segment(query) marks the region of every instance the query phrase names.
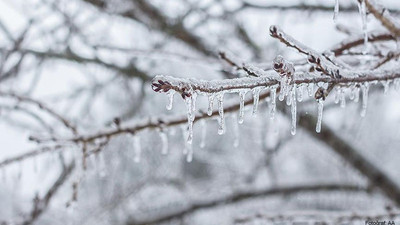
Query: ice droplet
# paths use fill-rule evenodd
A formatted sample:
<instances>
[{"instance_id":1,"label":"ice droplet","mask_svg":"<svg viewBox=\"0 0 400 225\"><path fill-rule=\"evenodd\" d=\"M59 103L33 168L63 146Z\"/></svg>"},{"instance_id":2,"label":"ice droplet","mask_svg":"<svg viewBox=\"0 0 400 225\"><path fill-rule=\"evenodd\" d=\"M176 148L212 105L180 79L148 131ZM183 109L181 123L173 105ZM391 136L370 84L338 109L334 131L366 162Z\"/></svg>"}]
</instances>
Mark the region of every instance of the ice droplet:
<instances>
[{"instance_id":1,"label":"ice droplet","mask_svg":"<svg viewBox=\"0 0 400 225\"><path fill-rule=\"evenodd\" d=\"M220 135L224 134L225 130L225 125L224 110L223 105L224 97L224 93L222 92L220 93L219 93L217 97L218 105L219 118L218 123L219 125L218 130L218 134Z\"/></svg>"},{"instance_id":2,"label":"ice droplet","mask_svg":"<svg viewBox=\"0 0 400 225\"><path fill-rule=\"evenodd\" d=\"M244 119L244 106L245 96L247 92L248 91L240 91L239 94L239 101L240 105L239 112L238 123L241 124L243 123Z\"/></svg>"},{"instance_id":3,"label":"ice droplet","mask_svg":"<svg viewBox=\"0 0 400 225\"><path fill-rule=\"evenodd\" d=\"M134 162L139 163L141 158L141 148L140 137L138 135L134 135L133 138L133 140L134 154L135 152L134 157Z\"/></svg>"},{"instance_id":4,"label":"ice droplet","mask_svg":"<svg viewBox=\"0 0 400 225\"><path fill-rule=\"evenodd\" d=\"M368 95L369 87L369 83L364 83L362 86L362 104L361 117L365 117L367 109L368 103Z\"/></svg>"},{"instance_id":5,"label":"ice droplet","mask_svg":"<svg viewBox=\"0 0 400 225\"><path fill-rule=\"evenodd\" d=\"M204 119L200 120L200 125L202 130L201 137L200 148L204 148L206 144L206 138L207 126L206 121L207 120Z\"/></svg>"},{"instance_id":6,"label":"ice droplet","mask_svg":"<svg viewBox=\"0 0 400 225\"><path fill-rule=\"evenodd\" d=\"M258 114L257 113L259 102L259 96L261 89L259 88L254 88L253 91L253 107L252 114L254 115Z\"/></svg>"},{"instance_id":7,"label":"ice droplet","mask_svg":"<svg viewBox=\"0 0 400 225\"><path fill-rule=\"evenodd\" d=\"M276 91L277 87L276 86L272 86L274 87L271 87L270 92L271 101L270 106L270 119L273 120L275 116L276 106Z\"/></svg>"},{"instance_id":8,"label":"ice droplet","mask_svg":"<svg viewBox=\"0 0 400 225\"><path fill-rule=\"evenodd\" d=\"M167 110L171 110L173 106L173 103L175 91L174 90L170 90L167 94L168 98L168 103L166 107Z\"/></svg>"},{"instance_id":9,"label":"ice droplet","mask_svg":"<svg viewBox=\"0 0 400 225\"><path fill-rule=\"evenodd\" d=\"M296 89L296 84L293 84L293 86L292 90L290 94L291 94L291 112L292 116L291 123L291 134L294 135L296 134L296 120L297 112Z\"/></svg>"},{"instance_id":10,"label":"ice droplet","mask_svg":"<svg viewBox=\"0 0 400 225\"><path fill-rule=\"evenodd\" d=\"M316 128L316 132L319 133L321 132L322 119L323 115L324 100L320 99L318 101L318 115Z\"/></svg>"}]
</instances>

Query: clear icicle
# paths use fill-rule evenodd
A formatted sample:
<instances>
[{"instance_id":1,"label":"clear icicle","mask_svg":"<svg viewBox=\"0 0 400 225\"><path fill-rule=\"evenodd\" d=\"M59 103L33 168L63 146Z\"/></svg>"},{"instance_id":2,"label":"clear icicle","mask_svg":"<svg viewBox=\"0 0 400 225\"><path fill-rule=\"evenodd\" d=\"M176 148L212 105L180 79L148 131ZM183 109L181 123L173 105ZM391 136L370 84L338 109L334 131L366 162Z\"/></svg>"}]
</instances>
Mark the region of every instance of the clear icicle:
<instances>
[{"instance_id":1,"label":"clear icicle","mask_svg":"<svg viewBox=\"0 0 400 225\"><path fill-rule=\"evenodd\" d=\"M355 97L354 98L354 102L359 102L360 90L360 88L359 87L355 87L355 93L354 91Z\"/></svg>"},{"instance_id":2,"label":"clear icicle","mask_svg":"<svg viewBox=\"0 0 400 225\"><path fill-rule=\"evenodd\" d=\"M242 124L244 120L244 106L245 96L247 92L248 91L240 91L239 94L239 101L240 105L239 112L238 123Z\"/></svg>"},{"instance_id":3,"label":"clear icicle","mask_svg":"<svg viewBox=\"0 0 400 225\"><path fill-rule=\"evenodd\" d=\"M291 123L291 134L294 135L296 134L296 122L297 112L296 89L296 84L294 84L292 90L290 94L291 94L291 112L292 116Z\"/></svg>"},{"instance_id":4,"label":"clear icicle","mask_svg":"<svg viewBox=\"0 0 400 225\"><path fill-rule=\"evenodd\" d=\"M182 152L185 156L188 152L188 150L187 145L188 147L187 138L187 127L185 126L181 126L183 141L184 139L184 147Z\"/></svg>"},{"instance_id":5,"label":"clear icicle","mask_svg":"<svg viewBox=\"0 0 400 225\"><path fill-rule=\"evenodd\" d=\"M206 138L207 126L206 121L207 120L203 119L200 121L200 125L202 129L201 137L200 148L204 148L206 144Z\"/></svg>"},{"instance_id":6,"label":"clear icicle","mask_svg":"<svg viewBox=\"0 0 400 225\"><path fill-rule=\"evenodd\" d=\"M140 163L141 155L141 148L140 137L138 135L134 135L133 137L133 141L134 153L135 153L134 156L134 162L138 163L139 161Z\"/></svg>"},{"instance_id":7,"label":"clear icicle","mask_svg":"<svg viewBox=\"0 0 400 225\"><path fill-rule=\"evenodd\" d=\"M368 97L369 85L368 83L364 83L362 86L362 102L361 117L365 117L367 109L368 103Z\"/></svg>"},{"instance_id":8,"label":"clear icicle","mask_svg":"<svg viewBox=\"0 0 400 225\"><path fill-rule=\"evenodd\" d=\"M400 79L396 79L395 81L394 79L394 87L396 91L399 91L400 87Z\"/></svg>"},{"instance_id":9,"label":"clear icicle","mask_svg":"<svg viewBox=\"0 0 400 225\"><path fill-rule=\"evenodd\" d=\"M390 80L386 80L388 81L382 81L382 84L384 88L384 94L387 95L390 85Z\"/></svg>"},{"instance_id":10,"label":"clear icicle","mask_svg":"<svg viewBox=\"0 0 400 225\"><path fill-rule=\"evenodd\" d=\"M271 100L270 107L270 119L273 120L275 116L276 106L276 88L277 90L276 86L275 86L271 88L270 93Z\"/></svg>"},{"instance_id":11,"label":"clear icicle","mask_svg":"<svg viewBox=\"0 0 400 225\"><path fill-rule=\"evenodd\" d=\"M254 115L258 114L257 113L259 102L259 96L261 89L259 88L254 88L253 91L253 107L252 114Z\"/></svg>"},{"instance_id":12,"label":"clear icicle","mask_svg":"<svg viewBox=\"0 0 400 225\"><path fill-rule=\"evenodd\" d=\"M282 76L281 79L280 83L280 87L279 100L281 101L285 100L284 99L287 94L288 90L288 88L290 81L287 77L288 76Z\"/></svg>"},{"instance_id":13,"label":"clear icicle","mask_svg":"<svg viewBox=\"0 0 400 225\"><path fill-rule=\"evenodd\" d=\"M168 103L166 107L167 110L171 110L173 106L173 103L175 91L174 90L170 90L167 94L168 98Z\"/></svg>"},{"instance_id":14,"label":"clear icicle","mask_svg":"<svg viewBox=\"0 0 400 225\"><path fill-rule=\"evenodd\" d=\"M193 146L190 144L186 144L187 151L186 160L188 162L192 162L193 158Z\"/></svg>"},{"instance_id":15,"label":"clear icicle","mask_svg":"<svg viewBox=\"0 0 400 225\"><path fill-rule=\"evenodd\" d=\"M335 0L334 14L333 19L336 24L337 22L337 20L339 12L339 0Z\"/></svg>"},{"instance_id":16,"label":"clear icicle","mask_svg":"<svg viewBox=\"0 0 400 225\"><path fill-rule=\"evenodd\" d=\"M350 100L354 100L355 96L355 88L357 87L353 86L352 85L350 92L349 100L350 98Z\"/></svg>"},{"instance_id":17,"label":"clear icicle","mask_svg":"<svg viewBox=\"0 0 400 225\"><path fill-rule=\"evenodd\" d=\"M224 110L223 105L224 97L224 93L222 92L223 93L219 93L217 97L218 103L218 108L219 116L218 123L219 125L218 130L218 134L220 135L224 134L225 130L225 125Z\"/></svg>"},{"instance_id":18,"label":"clear icicle","mask_svg":"<svg viewBox=\"0 0 400 225\"><path fill-rule=\"evenodd\" d=\"M338 104L340 100L340 95L341 91L339 87L336 87L335 91L334 100L335 104Z\"/></svg>"},{"instance_id":19,"label":"clear icicle","mask_svg":"<svg viewBox=\"0 0 400 225\"><path fill-rule=\"evenodd\" d=\"M304 101L303 100L303 86L300 85L298 88L297 93L297 100L300 102Z\"/></svg>"},{"instance_id":20,"label":"clear icicle","mask_svg":"<svg viewBox=\"0 0 400 225\"><path fill-rule=\"evenodd\" d=\"M324 100L320 99L318 101L318 115L316 128L316 132L319 133L321 132L322 119L323 115Z\"/></svg>"},{"instance_id":21,"label":"clear icicle","mask_svg":"<svg viewBox=\"0 0 400 225\"><path fill-rule=\"evenodd\" d=\"M292 104L292 91L289 91L289 94L287 98L286 99L286 105L289 106Z\"/></svg>"},{"instance_id":22,"label":"clear icicle","mask_svg":"<svg viewBox=\"0 0 400 225\"><path fill-rule=\"evenodd\" d=\"M344 90L341 90L340 93L340 106L341 108L345 108L346 106L346 96Z\"/></svg>"},{"instance_id":23,"label":"clear icicle","mask_svg":"<svg viewBox=\"0 0 400 225\"><path fill-rule=\"evenodd\" d=\"M187 142L188 144L192 144L193 138L193 122L195 118L195 104L197 95L194 93L192 93L191 97L185 99L187 107L188 126L188 133Z\"/></svg>"},{"instance_id":24,"label":"clear icicle","mask_svg":"<svg viewBox=\"0 0 400 225\"><path fill-rule=\"evenodd\" d=\"M168 154L168 137L166 132L164 131L163 131L159 132L159 134L161 139L162 147L161 153L165 155L166 154Z\"/></svg>"},{"instance_id":25,"label":"clear icicle","mask_svg":"<svg viewBox=\"0 0 400 225\"><path fill-rule=\"evenodd\" d=\"M208 110L207 112L208 116L211 116L213 111L213 107L214 99L215 98L214 94L209 94L208 97Z\"/></svg>"},{"instance_id":26,"label":"clear icicle","mask_svg":"<svg viewBox=\"0 0 400 225\"><path fill-rule=\"evenodd\" d=\"M314 93L313 94L314 88L314 84L313 83L309 83L307 87L308 92L308 96L311 97L312 97Z\"/></svg>"},{"instance_id":27,"label":"clear icicle","mask_svg":"<svg viewBox=\"0 0 400 225\"><path fill-rule=\"evenodd\" d=\"M240 136L239 131L240 133L239 128L239 124L237 123L233 123L234 129L233 127L234 133L234 140L233 145L236 149L239 145L239 140ZM233 116L233 119L236 120L236 116Z\"/></svg>"}]
</instances>

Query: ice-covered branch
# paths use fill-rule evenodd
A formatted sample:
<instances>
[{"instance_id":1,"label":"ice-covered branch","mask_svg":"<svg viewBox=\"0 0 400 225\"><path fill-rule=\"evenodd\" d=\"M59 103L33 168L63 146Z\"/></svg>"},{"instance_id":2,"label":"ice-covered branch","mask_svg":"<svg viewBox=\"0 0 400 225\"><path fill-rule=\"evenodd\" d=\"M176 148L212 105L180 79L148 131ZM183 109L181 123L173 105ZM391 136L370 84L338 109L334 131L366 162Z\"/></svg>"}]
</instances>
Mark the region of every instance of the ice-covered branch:
<instances>
[{"instance_id":1,"label":"ice-covered branch","mask_svg":"<svg viewBox=\"0 0 400 225\"><path fill-rule=\"evenodd\" d=\"M358 0L359 4L365 4L365 5L368 9L368 11L374 15L374 17L380 21L384 27L386 27L392 34L393 35L397 37L400 37L400 27L398 23L394 18L390 16L389 11L376 3L375 2L374 0Z\"/></svg>"},{"instance_id":2,"label":"ice-covered branch","mask_svg":"<svg viewBox=\"0 0 400 225\"><path fill-rule=\"evenodd\" d=\"M274 195L283 195L306 192L320 192L339 191L353 193L361 192L365 192L368 190L365 188L357 185L347 184L318 184L314 185L304 185L281 187L269 188L244 192L235 193L218 199L214 199L207 201L199 202L190 204L187 208L175 211L165 215L158 217L149 218L146 220L136 220L135 218L131 218L127 223L128 224L142 225L147 224L159 224L165 222L171 221L175 219L179 219L185 216L200 210L212 208L220 206L234 204L254 198L263 197Z\"/></svg>"}]
</instances>

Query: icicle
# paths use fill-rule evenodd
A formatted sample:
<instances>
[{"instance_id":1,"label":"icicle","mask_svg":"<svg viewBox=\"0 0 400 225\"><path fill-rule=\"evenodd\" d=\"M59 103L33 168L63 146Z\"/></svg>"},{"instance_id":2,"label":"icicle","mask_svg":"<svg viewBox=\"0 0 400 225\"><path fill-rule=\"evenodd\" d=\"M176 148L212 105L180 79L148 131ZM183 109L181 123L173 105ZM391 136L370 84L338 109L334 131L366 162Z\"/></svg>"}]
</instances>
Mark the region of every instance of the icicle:
<instances>
[{"instance_id":1,"label":"icicle","mask_svg":"<svg viewBox=\"0 0 400 225\"><path fill-rule=\"evenodd\" d=\"M219 122L218 134L220 135L224 134L225 130L225 125L224 110L223 106L224 94L222 91L221 93L219 93L217 97L218 103L219 119L218 124Z\"/></svg>"},{"instance_id":2,"label":"icicle","mask_svg":"<svg viewBox=\"0 0 400 225\"><path fill-rule=\"evenodd\" d=\"M336 24L337 22L337 20L339 12L339 0L335 0L334 14L333 19Z\"/></svg>"},{"instance_id":3,"label":"icicle","mask_svg":"<svg viewBox=\"0 0 400 225\"><path fill-rule=\"evenodd\" d=\"M335 90L334 100L335 104L338 104L340 100L340 95L341 91L339 87L336 87Z\"/></svg>"},{"instance_id":4,"label":"icicle","mask_svg":"<svg viewBox=\"0 0 400 225\"><path fill-rule=\"evenodd\" d=\"M314 84L313 83L309 83L307 87L308 92L308 96L311 97L312 97L314 93L313 94L314 90Z\"/></svg>"},{"instance_id":5,"label":"icicle","mask_svg":"<svg viewBox=\"0 0 400 225\"><path fill-rule=\"evenodd\" d=\"M290 81L287 77L288 76L282 76L281 79L280 83L280 87L279 100L282 101L283 101L285 97L288 93L288 88Z\"/></svg>"},{"instance_id":6,"label":"icicle","mask_svg":"<svg viewBox=\"0 0 400 225\"><path fill-rule=\"evenodd\" d=\"M344 90L342 89L340 92L340 106L341 108L345 108L346 106L346 98Z\"/></svg>"},{"instance_id":7,"label":"icicle","mask_svg":"<svg viewBox=\"0 0 400 225\"><path fill-rule=\"evenodd\" d=\"M394 79L394 87L396 91L399 91L400 87L400 79L396 79L395 81Z\"/></svg>"},{"instance_id":8,"label":"icicle","mask_svg":"<svg viewBox=\"0 0 400 225\"><path fill-rule=\"evenodd\" d=\"M355 87L355 93L354 91L355 97L354 98L354 102L359 102L360 90L360 88L359 87Z\"/></svg>"},{"instance_id":9,"label":"icicle","mask_svg":"<svg viewBox=\"0 0 400 225\"><path fill-rule=\"evenodd\" d=\"M271 99L270 108L270 119L273 120L275 116L276 106L276 91L277 87L275 86L273 87L271 87L270 94Z\"/></svg>"},{"instance_id":10,"label":"icicle","mask_svg":"<svg viewBox=\"0 0 400 225\"><path fill-rule=\"evenodd\" d=\"M292 90L290 90L287 98L286 99L286 105L289 106L292 104Z\"/></svg>"},{"instance_id":11,"label":"icicle","mask_svg":"<svg viewBox=\"0 0 400 225\"><path fill-rule=\"evenodd\" d=\"M192 144L193 138L193 122L195 118L195 104L197 95L196 93L192 93L191 97L189 97L185 99L187 107L188 126L188 135L187 140L188 144Z\"/></svg>"},{"instance_id":12,"label":"icicle","mask_svg":"<svg viewBox=\"0 0 400 225\"><path fill-rule=\"evenodd\" d=\"M183 141L184 139L184 147L182 152L185 156L188 152L188 150L187 145L188 147L187 138L187 127L185 126L181 126Z\"/></svg>"},{"instance_id":13,"label":"icicle","mask_svg":"<svg viewBox=\"0 0 400 225\"><path fill-rule=\"evenodd\" d=\"M234 129L233 127L234 135L234 140L233 145L236 149L239 145L239 140L240 136L239 131L240 133L239 128L239 127L238 123L233 123ZM235 121L236 120L236 116L233 116L233 120Z\"/></svg>"},{"instance_id":14,"label":"icicle","mask_svg":"<svg viewBox=\"0 0 400 225\"><path fill-rule=\"evenodd\" d=\"M168 98L168 103L166 107L167 110L171 110L173 106L173 103L175 91L174 90L170 90L167 94Z\"/></svg>"},{"instance_id":15,"label":"icicle","mask_svg":"<svg viewBox=\"0 0 400 225\"><path fill-rule=\"evenodd\" d=\"M324 100L320 99L318 101L318 115L316 128L316 132L319 133L320 133L321 129L322 122L323 110L324 104Z\"/></svg>"},{"instance_id":16,"label":"icicle","mask_svg":"<svg viewBox=\"0 0 400 225\"><path fill-rule=\"evenodd\" d=\"M238 121L239 124L242 124L244 119L244 106L245 96L247 92L248 91L240 91L239 94L239 101L240 105Z\"/></svg>"},{"instance_id":17,"label":"icicle","mask_svg":"<svg viewBox=\"0 0 400 225\"><path fill-rule=\"evenodd\" d=\"M349 100L350 98L350 100L354 100L355 96L355 88L357 87L353 86L352 85L350 92Z\"/></svg>"},{"instance_id":18,"label":"icicle","mask_svg":"<svg viewBox=\"0 0 400 225\"><path fill-rule=\"evenodd\" d=\"M297 112L296 89L296 84L293 84L293 86L292 90L290 94L291 94L291 112L292 116L291 123L291 134L294 135L296 134L296 120Z\"/></svg>"},{"instance_id":19,"label":"icicle","mask_svg":"<svg viewBox=\"0 0 400 225\"><path fill-rule=\"evenodd\" d=\"M168 154L168 137L165 131L163 131L159 132L159 133L161 140L162 145L162 149L161 153L165 155Z\"/></svg>"},{"instance_id":20,"label":"icicle","mask_svg":"<svg viewBox=\"0 0 400 225\"><path fill-rule=\"evenodd\" d=\"M365 0L362 0L361 3L358 4L360 16L361 16L362 24L362 28L364 35L364 44L367 49L368 40L367 23L367 18L366 5ZM366 50L365 53L367 52Z\"/></svg>"},{"instance_id":21,"label":"icicle","mask_svg":"<svg viewBox=\"0 0 400 225\"><path fill-rule=\"evenodd\" d=\"M133 145L135 153L134 160L134 162L138 163L139 161L140 163L141 153L141 148L140 139L138 135L134 135L133 138Z\"/></svg>"},{"instance_id":22,"label":"icicle","mask_svg":"<svg viewBox=\"0 0 400 225\"><path fill-rule=\"evenodd\" d=\"M204 119L200 120L200 125L202 129L201 138L200 148L204 148L206 143L205 140L206 142L206 138L207 126L206 121L207 120Z\"/></svg>"},{"instance_id":23,"label":"icicle","mask_svg":"<svg viewBox=\"0 0 400 225\"><path fill-rule=\"evenodd\" d=\"M188 162L192 162L193 158L193 146L190 144L186 144L187 151L186 160Z\"/></svg>"},{"instance_id":24,"label":"icicle","mask_svg":"<svg viewBox=\"0 0 400 225\"><path fill-rule=\"evenodd\" d=\"M210 115L211 117L213 110L214 96L215 98L214 94L209 94L208 97L208 109L207 113L209 117Z\"/></svg>"},{"instance_id":25,"label":"icicle","mask_svg":"<svg viewBox=\"0 0 400 225\"><path fill-rule=\"evenodd\" d=\"M368 97L369 85L368 83L364 83L364 85L362 85L362 104L361 117L365 117L367 109L368 103Z\"/></svg>"},{"instance_id":26,"label":"icicle","mask_svg":"<svg viewBox=\"0 0 400 225\"><path fill-rule=\"evenodd\" d=\"M382 84L384 88L384 94L387 95L390 85L390 80L386 80L388 81L382 81Z\"/></svg>"},{"instance_id":27,"label":"icicle","mask_svg":"<svg viewBox=\"0 0 400 225\"><path fill-rule=\"evenodd\" d=\"M254 88L253 91L253 107L252 114L255 115L257 114L258 107L259 101L259 96L261 89L259 88Z\"/></svg>"},{"instance_id":28,"label":"icicle","mask_svg":"<svg viewBox=\"0 0 400 225\"><path fill-rule=\"evenodd\" d=\"M298 88L297 93L297 100L300 102L302 102L303 98L303 87L301 84Z\"/></svg>"}]
</instances>

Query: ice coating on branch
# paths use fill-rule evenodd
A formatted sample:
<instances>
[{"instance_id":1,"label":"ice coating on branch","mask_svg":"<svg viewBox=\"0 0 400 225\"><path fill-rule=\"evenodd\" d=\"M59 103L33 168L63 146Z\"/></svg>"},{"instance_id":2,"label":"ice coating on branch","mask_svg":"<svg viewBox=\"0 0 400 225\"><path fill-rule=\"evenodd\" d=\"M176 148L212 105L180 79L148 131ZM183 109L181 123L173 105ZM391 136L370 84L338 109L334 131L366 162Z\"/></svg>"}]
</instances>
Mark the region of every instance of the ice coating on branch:
<instances>
[{"instance_id":1,"label":"ice coating on branch","mask_svg":"<svg viewBox=\"0 0 400 225\"><path fill-rule=\"evenodd\" d=\"M276 106L276 92L277 88L278 87L274 86L272 88L271 86L270 92L270 96L271 100L270 105L270 119L273 120L275 116Z\"/></svg>"},{"instance_id":2,"label":"ice coating on branch","mask_svg":"<svg viewBox=\"0 0 400 225\"><path fill-rule=\"evenodd\" d=\"M282 56L278 55L274 60L273 63L273 67L276 72L280 75L280 89L279 100L282 101L284 100L285 96L287 96L291 88L290 84L292 80L295 70L293 63L286 61Z\"/></svg>"},{"instance_id":3,"label":"ice coating on branch","mask_svg":"<svg viewBox=\"0 0 400 225\"><path fill-rule=\"evenodd\" d=\"M241 124L243 123L244 119L244 106L245 96L247 92L247 90L243 90L239 92L239 101L240 105L239 112L238 123Z\"/></svg>"},{"instance_id":4,"label":"ice coating on branch","mask_svg":"<svg viewBox=\"0 0 400 225\"><path fill-rule=\"evenodd\" d=\"M207 126L206 121L207 120L203 119L201 120L200 121L200 125L202 130L201 133L201 137L200 148L204 148L206 144L206 138Z\"/></svg>"},{"instance_id":5,"label":"ice coating on branch","mask_svg":"<svg viewBox=\"0 0 400 225\"><path fill-rule=\"evenodd\" d=\"M168 137L165 131L160 131L159 134L161 139L162 147L161 153L164 154L162 155L168 154Z\"/></svg>"},{"instance_id":6,"label":"ice coating on branch","mask_svg":"<svg viewBox=\"0 0 400 225\"><path fill-rule=\"evenodd\" d=\"M333 19L336 24L337 22L337 20L339 12L339 0L335 0L334 14Z\"/></svg>"},{"instance_id":7,"label":"ice coating on branch","mask_svg":"<svg viewBox=\"0 0 400 225\"><path fill-rule=\"evenodd\" d=\"M294 135L296 134L296 121L297 111L296 88L296 84L294 84L290 94L292 95L290 96L291 102L291 134Z\"/></svg>"},{"instance_id":8,"label":"ice coating on branch","mask_svg":"<svg viewBox=\"0 0 400 225\"><path fill-rule=\"evenodd\" d=\"M225 125L224 110L223 105L224 97L224 93L222 92L217 95L218 107L219 116L218 123L219 127L218 128L218 134L220 135L224 134L225 130Z\"/></svg>"},{"instance_id":9,"label":"ice coating on branch","mask_svg":"<svg viewBox=\"0 0 400 225\"><path fill-rule=\"evenodd\" d=\"M368 95L369 87L369 83L365 82L367 83L365 83L361 86L362 90L362 102L361 117L365 117L367 109L368 103Z\"/></svg>"},{"instance_id":10,"label":"ice coating on branch","mask_svg":"<svg viewBox=\"0 0 400 225\"><path fill-rule=\"evenodd\" d=\"M368 41L367 22L367 16L366 5L365 0L361 0L361 2L358 2L359 13L360 13L362 24L362 28L364 35L364 43L365 47L367 47Z\"/></svg>"},{"instance_id":11,"label":"ice coating on branch","mask_svg":"<svg viewBox=\"0 0 400 225\"><path fill-rule=\"evenodd\" d=\"M168 99L168 103L166 107L167 110L171 110L173 106L173 103L175 91L173 90L169 90L171 91L167 92Z\"/></svg>"},{"instance_id":12,"label":"ice coating on branch","mask_svg":"<svg viewBox=\"0 0 400 225\"><path fill-rule=\"evenodd\" d=\"M317 100L318 102L318 114L316 128L316 132L319 133L321 132L322 121L323 113L324 101L322 98Z\"/></svg>"},{"instance_id":13,"label":"ice coating on branch","mask_svg":"<svg viewBox=\"0 0 400 225\"><path fill-rule=\"evenodd\" d=\"M134 162L138 163L139 161L140 163L141 155L141 148L140 137L138 135L134 135L133 138L133 142L134 154L135 152L134 157Z\"/></svg>"},{"instance_id":14,"label":"ice coating on branch","mask_svg":"<svg viewBox=\"0 0 400 225\"><path fill-rule=\"evenodd\" d=\"M207 115L210 116L212 115L213 111L213 107L215 95L213 94L209 94L208 97L208 106Z\"/></svg>"},{"instance_id":15,"label":"ice coating on branch","mask_svg":"<svg viewBox=\"0 0 400 225\"><path fill-rule=\"evenodd\" d=\"M258 107L259 103L259 96L261 89L262 88L254 88L253 91L253 107L252 114L255 115L257 114Z\"/></svg>"}]
</instances>

